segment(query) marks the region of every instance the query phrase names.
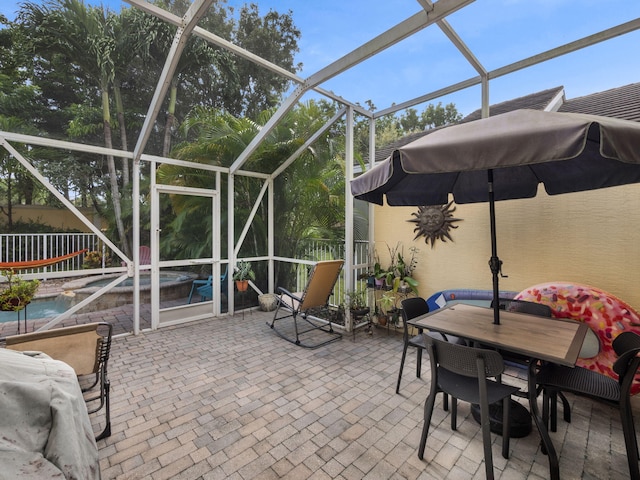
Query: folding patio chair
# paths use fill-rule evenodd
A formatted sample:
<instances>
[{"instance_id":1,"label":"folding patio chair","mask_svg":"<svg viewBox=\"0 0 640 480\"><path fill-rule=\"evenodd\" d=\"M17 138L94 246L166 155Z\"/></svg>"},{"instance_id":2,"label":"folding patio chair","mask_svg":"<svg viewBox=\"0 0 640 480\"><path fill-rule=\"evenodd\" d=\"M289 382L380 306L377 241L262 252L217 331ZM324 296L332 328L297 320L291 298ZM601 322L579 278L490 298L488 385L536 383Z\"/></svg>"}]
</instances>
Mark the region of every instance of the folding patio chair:
<instances>
[{"instance_id":1,"label":"folding patio chair","mask_svg":"<svg viewBox=\"0 0 640 480\"><path fill-rule=\"evenodd\" d=\"M318 261L311 272L304 291L293 293L282 287L278 287L276 298L277 306L272 323L266 322L279 336L292 343L307 348L316 348L341 338L341 333L334 331L330 320L326 321L309 315L309 310L313 308L326 307L336 282L340 274L344 261L340 260ZM305 334L309 334L308 337L315 343L305 343L300 336ZM300 330L298 324L298 318L305 321L304 328ZM325 335L315 336L313 332L323 332L329 335L328 339ZM291 318L292 322L283 322L283 320ZM280 322L277 327L275 322ZM284 315L280 314L283 309Z\"/></svg>"},{"instance_id":2,"label":"folding patio chair","mask_svg":"<svg viewBox=\"0 0 640 480\"><path fill-rule=\"evenodd\" d=\"M107 376L107 365L110 351L112 332L112 325L106 322L93 323L60 328L44 331L6 337L6 348L21 351L36 351L44 353L53 359L63 361L74 369L80 383L89 414L97 412L105 407L105 427L96 437L96 441L111 436L110 407L110 383ZM99 387L99 391L94 391L95 387Z\"/></svg>"}]
</instances>

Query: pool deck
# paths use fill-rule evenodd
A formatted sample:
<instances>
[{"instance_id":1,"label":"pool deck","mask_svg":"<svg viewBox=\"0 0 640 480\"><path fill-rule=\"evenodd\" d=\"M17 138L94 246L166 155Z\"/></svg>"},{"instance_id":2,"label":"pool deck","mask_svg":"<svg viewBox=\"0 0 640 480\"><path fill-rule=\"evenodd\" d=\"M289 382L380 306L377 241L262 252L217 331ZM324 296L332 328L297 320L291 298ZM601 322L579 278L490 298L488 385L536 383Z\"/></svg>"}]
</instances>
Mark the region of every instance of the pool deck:
<instances>
[{"instance_id":1,"label":"pool deck","mask_svg":"<svg viewBox=\"0 0 640 480\"><path fill-rule=\"evenodd\" d=\"M103 479L133 480L152 479L210 480L215 479L247 480L252 479L476 479L485 478L480 428L472 418L467 403L459 406L457 431L449 429L449 416L437 402L424 462L417 457L424 403L429 387L429 363L424 361L422 379L415 378L416 356L412 351L407 357L400 396L394 393L402 346L402 335L375 327L371 336L361 332L314 350L303 349L281 339L265 324L273 314L254 310L229 317L215 318L114 338L109 366L112 389L112 436L98 442ZM574 413L571 425L559 419L558 432L550 434L560 455L561 479L622 479L629 478L619 414L615 408L568 394ZM548 463L535 433L511 441L510 459L504 460L500 454L501 438L492 434L496 479L548 479ZM128 306L89 314L74 321L110 321L119 333L131 331L132 307ZM143 306L142 323L148 327L151 318L147 306ZM508 382L518 384L522 379L509 377ZM91 417L97 428L101 416ZM634 413L639 414L640 406L634 401Z\"/></svg>"}]
</instances>

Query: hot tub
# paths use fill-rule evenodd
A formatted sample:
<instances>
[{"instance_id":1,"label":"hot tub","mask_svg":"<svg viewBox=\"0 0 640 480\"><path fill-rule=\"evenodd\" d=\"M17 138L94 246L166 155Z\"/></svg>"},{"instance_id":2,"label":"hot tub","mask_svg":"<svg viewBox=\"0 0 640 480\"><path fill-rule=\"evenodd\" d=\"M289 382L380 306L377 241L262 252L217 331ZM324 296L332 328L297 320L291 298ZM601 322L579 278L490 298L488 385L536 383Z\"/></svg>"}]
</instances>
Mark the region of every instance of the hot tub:
<instances>
[{"instance_id":1,"label":"hot tub","mask_svg":"<svg viewBox=\"0 0 640 480\"><path fill-rule=\"evenodd\" d=\"M193 281L198 275L188 272L163 272L160 276L160 301L174 300L187 297ZM119 277L119 274L91 276L63 284L64 295L72 299L72 304L76 304L84 300L115 279ZM82 312L103 310L119 306L133 303L133 278L126 278L118 285L83 308ZM151 303L151 279L149 273L142 273L140 280L140 303Z\"/></svg>"}]
</instances>

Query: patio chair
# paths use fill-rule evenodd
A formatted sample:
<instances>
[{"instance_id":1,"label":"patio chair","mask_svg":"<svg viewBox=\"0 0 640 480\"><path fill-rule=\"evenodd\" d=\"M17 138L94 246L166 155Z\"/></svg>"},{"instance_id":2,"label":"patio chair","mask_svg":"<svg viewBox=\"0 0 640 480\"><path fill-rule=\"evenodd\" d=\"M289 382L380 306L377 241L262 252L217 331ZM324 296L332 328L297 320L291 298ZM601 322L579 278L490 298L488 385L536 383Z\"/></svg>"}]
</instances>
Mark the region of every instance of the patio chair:
<instances>
[{"instance_id":1,"label":"patio chair","mask_svg":"<svg viewBox=\"0 0 640 480\"><path fill-rule=\"evenodd\" d=\"M550 431L556 431L557 423L557 407L556 396L562 392L568 392L589 397L595 400L604 402L619 409L626 449L630 479L639 480L640 476L638 448L631 402L631 389L640 365L640 359L637 355L640 351L640 335L634 332L628 331L620 334L613 341L612 346L618 357L613 366L613 370L619 377L617 381L609 376L581 367L572 368L549 363L542 365L537 374L537 382L543 392L543 421L548 425L550 420Z\"/></svg>"},{"instance_id":2,"label":"patio chair","mask_svg":"<svg viewBox=\"0 0 640 480\"><path fill-rule=\"evenodd\" d=\"M328 306L329 298L339 277L344 261L340 260L318 261L310 273L304 292L292 293L282 287L278 287L276 296L277 305L272 322L267 324L280 336L291 343L307 348L316 348L341 338L341 334L333 330L331 320L324 320L313 317L308 313L310 309ZM298 319L305 321L302 331L298 325ZM308 343L300 337L306 334L312 343ZM291 319L291 322L282 322L286 319ZM329 334L328 338L321 333ZM315 336L314 332L322 332Z\"/></svg>"},{"instance_id":3,"label":"patio chair","mask_svg":"<svg viewBox=\"0 0 640 480\"><path fill-rule=\"evenodd\" d=\"M409 321L429 312L429 307L425 299L421 297L413 297L405 299L401 302L402 306L403 338L404 342L402 355L396 390L396 393L399 394L402 375L408 347L414 347L417 351L416 377L421 379L422 351L427 348L423 335L423 331L419 330L418 335L410 337L407 328ZM438 332L428 332L425 334L434 338L447 341L451 341L455 343L463 343L463 341L453 336L448 336ZM447 410L448 401L445 394L444 401L444 409Z\"/></svg>"},{"instance_id":4,"label":"patio chair","mask_svg":"<svg viewBox=\"0 0 640 480\"><path fill-rule=\"evenodd\" d=\"M481 426L484 450L486 479L494 479L489 413L489 405L503 400L502 456L508 459L509 449L509 421L511 395L517 392L519 388L506 385L490 379L499 377L504 372L504 363L500 354L496 351L462 345L436 339L429 336L424 336L431 365L431 386L429 395L425 401L424 422L418 454L419 459L423 459L437 392L452 396L451 409L451 429L457 430L457 399L481 405Z\"/></svg>"},{"instance_id":5,"label":"patio chair","mask_svg":"<svg viewBox=\"0 0 640 480\"><path fill-rule=\"evenodd\" d=\"M552 318L553 311L549 305L530 301L522 300L500 298L499 301L500 308L507 311L530 314L548 318ZM517 355L513 353L509 353L501 352L506 363L511 364L517 367L526 369L529 358L523 355ZM567 420L570 416L570 406L568 401L562 392L559 392L559 397L563 404L563 411ZM527 398L529 392L521 391L517 396ZM494 307L492 302L491 308Z\"/></svg>"},{"instance_id":6,"label":"patio chair","mask_svg":"<svg viewBox=\"0 0 640 480\"><path fill-rule=\"evenodd\" d=\"M44 331L6 337L6 348L21 351L37 351L42 352L54 359L65 362L73 368L79 380L89 414L95 413L104 408L105 412L105 427L96 437L96 441L111 436L110 407L110 384L107 374L107 365L110 351L112 332L112 325L104 321Z\"/></svg>"},{"instance_id":7,"label":"patio chair","mask_svg":"<svg viewBox=\"0 0 640 480\"><path fill-rule=\"evenodd\" d=\"M188 301L189 305L191 303L194 293L200 295L202 301L213 298L213 276L211 275L205 280L194 280L189 294ZM220 278L221 286L221 290L224 291L225 285L227 279L228 271L228 265L224 272Z\"/></svg>"},{"instance_id":8,"label":"patio chair","mask_svg":"<svg viewBox=\"0 0 640 480\"><path fill-rule=\"evenodd\" d=\"M139 248L139 264L142 265L150 265L151 263L151 252L150 247L145 245L141 245ZM122 261L121 262L121 266L126 266L128 262Z\"/></svg>"}]
</instances>

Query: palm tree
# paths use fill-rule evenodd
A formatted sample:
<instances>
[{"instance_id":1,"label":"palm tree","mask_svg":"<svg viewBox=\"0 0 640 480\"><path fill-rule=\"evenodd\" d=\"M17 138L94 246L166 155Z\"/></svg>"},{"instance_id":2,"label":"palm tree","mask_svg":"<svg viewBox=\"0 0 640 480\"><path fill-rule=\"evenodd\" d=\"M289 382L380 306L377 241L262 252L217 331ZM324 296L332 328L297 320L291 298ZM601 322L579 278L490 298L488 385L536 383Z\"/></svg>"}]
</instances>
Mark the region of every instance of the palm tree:
<instances>
[{"instance_id":1,"label":"palm tree","mask_svg":"<svg viewBox=\"0 0 640 480\"><path fill-rule=\"evenodd\" d=\"M330 140L326 137L319 140L281 174L275 179L275 222L278 226L274 239L279 256L295 256L298 252L298 245L304 238L341 238L344 225L344 163L340 157L332 156ZM245 118L237 118L225 112L199 107L189 114L182 126L183 135L194 139L177 146L173 153L179 158L199 163L230 166L256 135L273 112L263 112L255 122ZM304 143L305 139L326 122L327 112L311 101L292 111L284 122L272 131L249 160L247 168L268 173L272 172ZM193 245L193 232L200 232L194 238L208 238L201 233L210 231L208 208L201 200L175 198L171 207L177 216L172 229L174 250L179 244L186 256L194 255L196 250L210 251L211 245ZM212 176L210 172L165 164L158 169L158 180L164 183L212 189ZM243 225L256 200L261 184L254 178L237 176L235 182L235 216L238 226ZM241 251L241 256L265 254L267 242L266 205L260 205L248 237ZM221 240L223 248L227 236L223 234ZM177 240L184 235L184 241Z\"/></svg>"},{"instance_id":2,"label":"palm tree","mask_svg":"<svg viewBox=\"0 0 640 480\"><path fill-rule=\"evenodd\" d=\"M27 29L31 29L34 41L34 50L39 55L62 55L77 74L93 82L100 92L104 143L106 148L113 148L110 105L110 89L113 85L115 74L114 62L116 45L115 36L117 16L103 7L87 6L79 0L55 0L47 5L41 5L29 2L24 4L20 15ZM121 197L118 182L118 173L113 155L107 155L107 160L111 197L119 240L126 254L131 255L131 250L127 241L122 216Z\"/></svg>"}]
</instances>

